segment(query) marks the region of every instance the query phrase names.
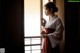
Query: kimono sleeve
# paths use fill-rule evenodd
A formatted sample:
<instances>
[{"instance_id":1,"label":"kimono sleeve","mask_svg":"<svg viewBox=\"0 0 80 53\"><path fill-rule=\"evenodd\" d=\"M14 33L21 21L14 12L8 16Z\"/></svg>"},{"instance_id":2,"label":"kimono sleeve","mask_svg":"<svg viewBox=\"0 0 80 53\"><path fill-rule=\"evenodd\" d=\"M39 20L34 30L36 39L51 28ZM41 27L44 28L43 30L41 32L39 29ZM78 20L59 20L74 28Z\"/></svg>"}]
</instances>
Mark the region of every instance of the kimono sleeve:
<instances>
[{"instance_id":1,"label":"kimono sleeve","mask_svg":"<svg viewBox=\"0 0 80 53\"><path fill-rule=\"evenodd\" d=\"M63 36L63 25L60 19L57 19L54 24L55 24L56 28L54 32L52 33L47 34L46 36L51 37L52 37L57 40L61 40Z\"/></svg>"}]
</instances>

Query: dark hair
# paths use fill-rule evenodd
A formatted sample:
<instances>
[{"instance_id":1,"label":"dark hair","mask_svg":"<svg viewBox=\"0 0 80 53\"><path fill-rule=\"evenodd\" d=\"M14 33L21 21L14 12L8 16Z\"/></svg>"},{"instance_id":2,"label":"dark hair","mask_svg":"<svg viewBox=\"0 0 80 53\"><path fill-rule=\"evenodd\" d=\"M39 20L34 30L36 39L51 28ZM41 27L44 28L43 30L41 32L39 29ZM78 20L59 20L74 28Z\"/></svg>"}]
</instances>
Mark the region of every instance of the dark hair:
<instances>
[{"instance_id":1,"label":"dark hair","mask_svg":"<svg viewBox=\"0 0 80 53\"><path fill-rule=\"evenodd\" d=\"M54 3L52 2L47 2L49 3L45 4L46 9L52 10L52 14L53 13L58 11L58 9Z\"/></svg>"}]
</instances>

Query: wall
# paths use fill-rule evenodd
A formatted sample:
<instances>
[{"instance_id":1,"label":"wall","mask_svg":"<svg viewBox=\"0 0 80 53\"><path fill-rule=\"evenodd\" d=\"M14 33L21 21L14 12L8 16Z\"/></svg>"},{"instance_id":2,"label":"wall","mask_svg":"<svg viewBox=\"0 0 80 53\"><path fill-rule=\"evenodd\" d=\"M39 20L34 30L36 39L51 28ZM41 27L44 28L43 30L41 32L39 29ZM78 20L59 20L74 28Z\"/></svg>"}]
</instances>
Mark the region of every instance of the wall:
<instances>
[{"instance_id":1,"label":"wall","mask_svg":"<svg viewBox=\"0 0 80 53\"><path fill-rule=\"evenodd\" d=\"M64 20L66 20L65 24L66 28L65 26L66 30L66 34L65 32L66 38L66 53L80 53L80 50L77 48L80 48L80 32L79 34L80 28L80 21L79 23L80 19L80 3L76 2L72 3L74 2L70 3L67 3L65 8L66 10L66 15L65 13L66 17L65 15L66 19Z\"/></svg>"},{"instance_id":2,"label":"wall","mask_svg":"<svg viewBox=\"0 0 80 53\"><path fill-rule=\"evenodd\" d=\"M57 11L59 12L55 14L58 14L58 18L59 16L64 24L64 14L65 16L64 12L65 14L64 10L65 12L64 7L64 0L56 0L56 6L57 6L59 11Z\"/></svg>"},{"instance_id":3,"label":"wall","mask_svg":"<svg viewBox=\"0 0 80 53\"><path fill-rule=\"evenodd\" d=\"M63 13L65 13L64 6L64 0L56 0L56 5L58 8L58 12L56 13L58 16L62 21L63 25L65 25L64 22L65 17L64 19L65 14ZM63 35L63 39L60 46L61 52L62 53L64 53L64 46L65 38L64 40L65 36L66 35Z\"/></svg>"},{"instance_id":4,"label":"wall","mask_svg":"<svg viewBox=\"0 0 80 53\"><path fill-rule=\"evenodd\" d=\"M1 13L2 11L2 18L1 16L2 20L2 22L1 20L2 24L1 27L2 25L1 38L1 43L0 41L1 45L0 46L6 49L6 53L23 53L24 51L24 43L23 39L24 41L23 36L24 38L23 29L23 17L24 19L23 14L23 6L22 8L23 4L23 1L19 0L5 0L1 2L2 4L2 8Z\"/></svg>"}]
</instances>

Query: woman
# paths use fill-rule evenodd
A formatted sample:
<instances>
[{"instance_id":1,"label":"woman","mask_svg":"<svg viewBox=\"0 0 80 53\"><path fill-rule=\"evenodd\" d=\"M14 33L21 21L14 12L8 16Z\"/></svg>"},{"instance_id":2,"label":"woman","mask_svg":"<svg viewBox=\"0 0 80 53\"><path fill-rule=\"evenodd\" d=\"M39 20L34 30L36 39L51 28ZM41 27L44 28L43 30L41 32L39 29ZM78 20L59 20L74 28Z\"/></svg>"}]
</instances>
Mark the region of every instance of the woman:
<instances>
[{"instance_id":1,"label":"woman","mask_svg":"<svg viewBox=\"0 0 80 53\"><path fill-rule=\"evenodd\" d=\"M49 17L49 21L46 23L45 28L41 33L43 38L44 37L44 44L43 44L43 50L42 50L42 53L60 53L60 51L59 51L59 45L63 35L63 26L61 21L60 18L59 18L55 15L55 12L57 12L58 11L58 9L56 6L53 2L48 2L47 4L45 4L44 9L45 9L45 13ZM51 29L54 29L53 32L52 32L51 33L49 32ZM48 28L51 28L49 31ZM49 32L49 33L48 33Z\"/></svg>"}]
</instances>

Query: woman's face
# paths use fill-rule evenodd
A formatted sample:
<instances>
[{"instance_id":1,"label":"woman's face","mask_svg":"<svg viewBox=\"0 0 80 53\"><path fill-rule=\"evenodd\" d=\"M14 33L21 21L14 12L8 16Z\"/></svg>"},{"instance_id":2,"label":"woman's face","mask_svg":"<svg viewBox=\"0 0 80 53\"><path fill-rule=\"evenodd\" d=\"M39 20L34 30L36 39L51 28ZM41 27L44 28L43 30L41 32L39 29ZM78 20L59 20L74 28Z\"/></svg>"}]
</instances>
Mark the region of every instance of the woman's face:
<instances>
[{"instance_id":1,"label":"woman's face","mask_svg":"<svg viewBox=\"0 0 80 53\"><path fill-rule=\"evenodd\" d=\"M45 12L45 14L47 17L50 13L49 9L44 8Z\"/></svg>"}]
</instances>

